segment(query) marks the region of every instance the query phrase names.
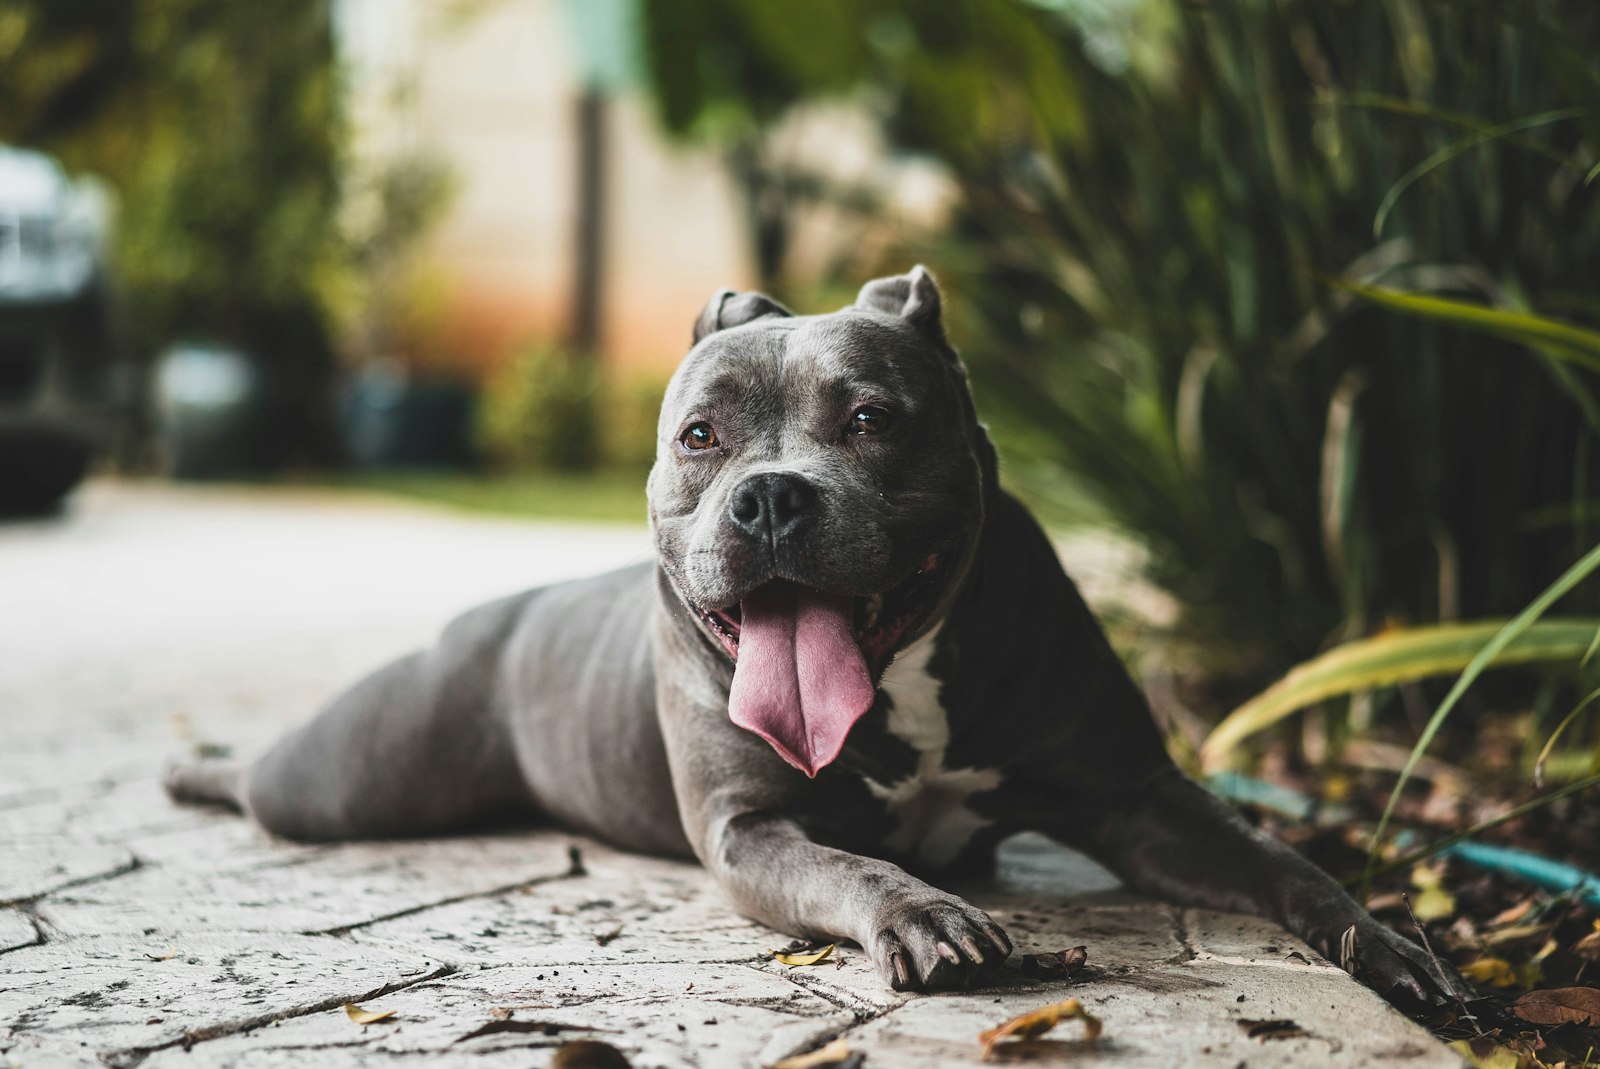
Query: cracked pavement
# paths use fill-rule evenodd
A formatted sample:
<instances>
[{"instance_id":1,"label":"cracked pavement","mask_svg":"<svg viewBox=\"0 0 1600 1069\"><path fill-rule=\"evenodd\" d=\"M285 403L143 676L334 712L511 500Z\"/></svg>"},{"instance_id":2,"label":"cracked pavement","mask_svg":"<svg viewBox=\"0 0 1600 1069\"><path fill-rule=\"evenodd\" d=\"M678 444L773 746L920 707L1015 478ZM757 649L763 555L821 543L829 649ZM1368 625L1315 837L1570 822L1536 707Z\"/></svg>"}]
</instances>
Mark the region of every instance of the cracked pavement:
<instances>
[{"instance_id":1,"label":"cracked pavement","mask_svg":"<svg viewBox=\"0 0 1600 1069\"><path fill-rule=\"evenodd\" d=\"M1068 1023L1031 1051L1043 1063L1118 1066L1459 1065L1451 1053L1283 931L1249 918L1170 907L1128 894L1092 862L1027 836L1007 844L997 881L957 888L1005 925L1018 950L992 988L917 997L890 992L858 949L845 945L821 965L791 969L768 955L789 939L738 916L696 865L636 856L551 829L386 844L304 845L275 840L238 818L169 805L158 787L162 765L201 742L228 743L247 756L367 669L424 642L457 610L522 587L629 562L649 553L645 531L485 518L342 494L94 483L62 517L0 525L0 1065L134 1067L452 1065L542 1067L566 1040L593 1036L621 1047L636 1067L762 1066L842 1034L873 1068L979 1065L977 1033L1015 1014L1074 996L1105 1022L1104 1035L1091 1049ZM1017 966L1021 955L1087 945L1088 967L1068 982L1028 979ZM1304 1034L1284 1039L1250 1039L1241 1020L1293 1019ZM395 1013L388 1021L359 1026L340 1009L348 1001Z\"/></svg>"}]
</instances>

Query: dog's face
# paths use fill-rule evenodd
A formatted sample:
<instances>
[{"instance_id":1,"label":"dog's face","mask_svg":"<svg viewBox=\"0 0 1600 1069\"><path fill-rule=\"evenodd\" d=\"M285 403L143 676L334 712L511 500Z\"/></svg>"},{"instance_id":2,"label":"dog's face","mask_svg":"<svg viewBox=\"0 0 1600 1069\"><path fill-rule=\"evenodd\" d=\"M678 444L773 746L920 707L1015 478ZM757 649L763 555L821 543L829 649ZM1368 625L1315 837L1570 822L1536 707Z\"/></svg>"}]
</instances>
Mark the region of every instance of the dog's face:
<instances>
[{"instance_id":1,"label":"dog's face","mask_svg":"<svg viewBox=\"0 0 1600 1069\"><path fill-rule=\"evenodd\" d=\"M854 306L828 315L796 317L764 295L721 293L696 324L695 345L669 384L660 420L657 459L649 481L650 511L659 560L698 629L735 664L729 711L735 721L766 738L785 759L811 776L837 756L851 724L871 706L877 680L895 652L935 625L973 551L981 521L988 444L973 415L963 368L943 338L938 291L926 270L869 283Z\"/></svg>"}]
</instances>

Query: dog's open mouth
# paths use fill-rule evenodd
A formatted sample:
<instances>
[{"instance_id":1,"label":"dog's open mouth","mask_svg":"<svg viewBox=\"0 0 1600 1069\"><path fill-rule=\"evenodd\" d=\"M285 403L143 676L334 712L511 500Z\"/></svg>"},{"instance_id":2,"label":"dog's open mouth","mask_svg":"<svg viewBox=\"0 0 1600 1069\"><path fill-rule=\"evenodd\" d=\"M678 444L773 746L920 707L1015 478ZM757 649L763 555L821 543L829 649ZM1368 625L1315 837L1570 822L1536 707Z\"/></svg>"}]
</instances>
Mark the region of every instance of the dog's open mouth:
<instances>
[{"instance_id":1,"label":"dog's open mouth","mask_svg":"<svg viewBox=\"0 0 1600 1069\"><path fill-rule=\"evenodd\" d=\"M883 667L903 636L934 608L940 588L939 577L941 554L930 554L907 580L889 592L848 599L855 640L874 669ZM695 607L701 620L726 651L737 661L739 655L743 602L716 611ZM774 579L750 596L758 596L769 588L798 585Z\"/></svg>"},{"instance_id":2,"label":"dog's open mouth","mask_svg":"<svg viewBox=\"0 0 1600 1069\"><path fill-rule=\"evenodd\" d=\"M784 580L773 580L746 594L737 605L696 611L707 629L736 661L728 712L735 723L766 739L785 760L811 777L837 757L852 726L874 704L875 679L905 637L934 610L942 585L941 554L931 554L911 576L888 592L862 597L842 597Z\"/></svg>"}]
</instances>

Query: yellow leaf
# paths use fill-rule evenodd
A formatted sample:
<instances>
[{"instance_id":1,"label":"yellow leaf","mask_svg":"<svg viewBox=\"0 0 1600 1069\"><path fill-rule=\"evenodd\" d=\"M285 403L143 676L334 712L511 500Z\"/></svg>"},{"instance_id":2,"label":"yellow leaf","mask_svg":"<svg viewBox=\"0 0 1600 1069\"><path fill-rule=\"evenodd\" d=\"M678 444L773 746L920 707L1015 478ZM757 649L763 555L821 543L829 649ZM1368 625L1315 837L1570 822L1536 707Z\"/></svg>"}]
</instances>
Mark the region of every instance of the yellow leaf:
<instances>
[{"instance_id":1,"label":"yellow leaf","mask_svg":"<svg viewBox=\"0 0 1600 1069\"><path fill-rule=\"evenodd\" d=\"M1449 1044L1450 1048L1463 1058L1467 1064L1477 1069L1519 1069L1522 1063L1518 1055L1512 1051L1497 1044L1487 1053L1479 1054L1474 1051L1472 1041L1461 1039Z\"/></svg>"},{"instance_id":2,"label":"yellow leaf","mask_svg":"<svg viewBox=\"0 0 1600 1069\"><path fill-rule=\"evenodd\" d=\"M1519 978L1516 970L1504 959L1493 957L1484 957L1460 967L1461 974L1472 981L1502 988L1517 986Z\"/></svg>"},{"instance_id":3,"label":"yellow leaf","mask_svg":"<svg viewBox=\"0 0 1600 1069\"><path fill-rule=\"evenodd\" d=\"M1542 940L1548 937L1554 926L1549 924L1515 926L1485 933L1481 938L1482 945L1489 948L1497 948L1516 943L1530 942L1536 939Z\"/></svg>"},{"instance_id":4,"label":"yellow leaf","mask_svg":"<svg viewBox=\"0 0 1600 1069\"><path fill-rule=\"evenodd\" d=\"M852 1054L846 1039L838 1038L819 1049L806 1053L785 1058L773 1064L769 1069L822 1069L822 1067L837 1065L846 1061Z\"/></svg>"},{"instance_id":5,"label":"yellow leaf","mask_svg":"<svg viewBox=\"0 0 1600 1069\"><path fill-rule=\"evenodd\" d=\"M835 944L830 944L817 950L798 952L789 952L778 950L771 951L773 957L781 963L790 966L807 966L814 965L828 958L835 948Z\"/></svg>"},{"instance_id":6,"label":"yellow leaf","mask_svg":"<svg viewBox=\"0 0 1600 1069\"><path fill-rule=\"evenodd\" d=\"M1455 914L1456 906L1454 896L1442 886L1442 870L1419 863L1412 871L1412 882L1419 892L1412 900L1412 909L1418 920L1426 922L1443 919Z\"/></svg>"},{"instance_id":7,"label":"yellow leaf","mask_svg":"<svg viewBox=\"0 0 1600 1069\"><path fill-rule=\"evenodd\" d=\"M1272 686L1237 708L1214 728L1200 748L1201 766L1209 772L1226 766L1229 753L1243 740L1273 725L1300 709L1335 696L1465 671L1511 621L1499 619L1401 629L1340 645L1296 667ZM1584 656L1600 624L1600 619L1547 618L1522 629L1493 654L1489 663L1497 667L1575 661Z\"/></svg>"},{"instance_id":8,"label":"yellow leaf","mask_svg":"<svg viewBox=\"0 0 1600 1069\"><path fill-rule=\"evenodd\" d=\"M1000 1041L1009 1037L1031 1038L1049 1031L1062 1021L1075 1018L1083 1020L1086 1039L1091 1042L1097 1039L1103 1029L1100 1020L1085 1011L1077 999L1069 999L1062 1002L1045 1006L1016 1017L980 1034L979 1041L983 1048L983 1058L988 1059Z\"/></svg>"},{"instance_id":9,"label":"yellow leaf","mask_svg":"<svg viewBox=\"0 0 1600 1069\"><path fill-rule=\"evenodd\" d=\"M361 1025L367 1025L395 1017L396 1010L377 1011L367 1010L356 1004L346 1003L343 1007L349 1018L354 1022Z\"/></svg>"}]
</instances>

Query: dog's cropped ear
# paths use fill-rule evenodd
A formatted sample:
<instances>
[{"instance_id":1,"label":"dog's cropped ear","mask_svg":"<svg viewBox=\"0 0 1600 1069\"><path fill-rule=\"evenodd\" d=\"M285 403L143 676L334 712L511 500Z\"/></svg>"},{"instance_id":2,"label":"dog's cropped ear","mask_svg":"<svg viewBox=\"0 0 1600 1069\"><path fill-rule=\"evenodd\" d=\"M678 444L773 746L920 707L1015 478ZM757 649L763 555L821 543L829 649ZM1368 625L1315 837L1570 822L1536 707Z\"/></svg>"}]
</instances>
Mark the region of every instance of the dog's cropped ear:
<instances>
[{"instance_id":1,"label":"dog's cropped ear","mask_svg":"<svg viewBox=\"0 0 1600 1069\"><path fill-rule=\"evenodd\" d=\"M773 299L759 292L741 292L725 289L715 294L702 311L694 326L693 340L696 344L712 333L769 317L790 317L793 313Z\"/></svg>"},{"instance_id":2,"label":"dog's cropped ear","mask_svg":"<svg viewBox=\"0 0 1600 1069\"><path fill-rule=\"evenodd\" d=\"M948 348L942 323L942 304L940 292L930 272L923 265L917 265L909 273L870 281L861 290L855 303L856 308L895 315L906 320L930 341L939 346Z\"/></svg>"}]
</instances>

